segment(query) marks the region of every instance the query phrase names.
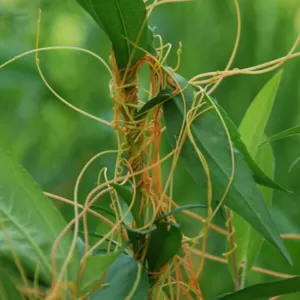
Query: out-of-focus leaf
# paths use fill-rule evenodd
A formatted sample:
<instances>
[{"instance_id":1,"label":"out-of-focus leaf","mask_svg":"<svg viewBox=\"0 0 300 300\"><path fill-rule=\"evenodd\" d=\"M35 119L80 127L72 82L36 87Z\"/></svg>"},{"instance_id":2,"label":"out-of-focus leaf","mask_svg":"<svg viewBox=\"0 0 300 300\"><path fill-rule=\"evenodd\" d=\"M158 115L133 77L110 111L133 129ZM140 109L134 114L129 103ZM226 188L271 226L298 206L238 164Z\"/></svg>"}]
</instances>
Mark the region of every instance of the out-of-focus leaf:
<instances>
[{"instance_id":1,"label":"out-of-focus leaf","mask_svg":"<svg viewBox=\"0 0 300 300\"><path fill-rule=\"evenodd\" d=\"M146 9L143 0L81 0L76 0L93 18L105 32L108 36L112 43L117 63L120 69L126 68L128 64L132 65L136 63L137 60L146 54L141 50L136 48L136 46L145 50L148 50L148 30Z\"/></svg>"},{"instance_id":2,"label":"out-of-focus leaf","mask_svg":"<svg viewBox=\"0 0 300 300\"><path fill-rule=\"evenodd\" d=\"M281 239L275 224L254 181L251 171L244 160L242 156L238 151L234 151L235 162L234 177L226 198L224 204L241 216L259 233L267 240L276 247L279 252L290 262L290 257ZM189 129L193 137L195 144L204 157L209 168L212 185L212 192L214 205L221 199L228 185L232 171L232 161L228 138L218 115L214 109L210 109L205 112L194 119ZM181 129L186 111L190 110L194 99L194 93L192 87L188 85L185 79L176 74L174 77L180 85L183 92L164 104L164 116L169 137L173 146L175 146ZM207 190L207 177L201 162L199 156L190 140L186 138L182 146L181 155L182 162L198 184L205 190ZM184 109L183 98L185 99L186 110Z\"/></svg>"},{"instance_id":3,"label":"out-of-focus leaf","mask_svg":"<svg viewBox=\"0 0 300 300\"><path fill-rule=\"evenodd\" d=\"M51 251L53 244L61 232L67 225L62 216L50 200L44 197L40 189L28 174L0 145L0 166L1 166L0 179L0 265L12 267L15 263L14 256L18 257L20 262L27 274L33 278L36 271L38 269L38 279L44 283L50 285L52 278ZM59 272L67 257L72 240L72 235L69 231L59 243L55 254L57 272ZM64 279L70 281L76 281L79 270L79 256L78 249L76 248L65 273Z\"/></svg>"},{"instance_id":4,"label":"out-of-focus leaf","mask_svg":"<svg viewBox=\"0 0 300 300\"><path fill-rule=\"evenodd\" d=\"M298 163L300 161L300 157L297 157L293 162L290 167L288 171L289 174Z\"/></svg>"},{"instance_id":5,"label":"out-of-focus leaf","mask_svg":"<svg viewBox=\"0 0 300 300\"><path fill-rule=\"evenodd\" d=\"M116 252L114 252L101 255L90 256L86 259L84 272L80 281L79 294L83 295L90 292L101 282L105 273L121 254L121 250Z\"/></svg>"},{"instance_id":6,"label":"out-of-focus leaf","mask_svg":"<svg viewBox=\"0 0 300 300\"><path fill-rule=\"evenodd\" d=\"M300 134L300 125L293 127L285 130L273 135L264 141L263 140L262 144L267 142L271 142L293 136L298 135Z\"/></svg>"},{"instance_id":7,"label":"out-of-focus leaf","mask_svg":"<svg viewBox=\"0 0 300 300\"><path fill-rule=\"evenodd\" d=\"M3 300L12 300L10 299L19 300L23 300L23 298L17 289L15 285L5 271L1 270L1 267L0 270L0 299Z\"/></svg>"},{"instance_id":8,"label":"out-of-focus leaf","mask_svg":"<svg viewBox=\"0 0 300 300\"><path fill-rule=\"evenodd\" d=\"M129 256L121 255L113 264L109 270L108 270L105 282L108 285L95 292L90 298L91 300L106 299L122 300L126 299L137 300L147 300L148 296L149 288L149 283L147 274L143 268L142 264L137 261Z\"/></svg>"},{"instance_id":9,"label":"out-of-focus leaf","mask_svg":"<svg viewBox=\"0 0 300 300\"><path fill-rule=\"evenodd\" d=\"M148 249L146 256L148 263L148 267L151 272L157 272L175 256L178 252L181 247L182 235L179 228L173 225L165 222L156 224L157 229L151 233Z\"/></svg>"},{"instance_id":10,"label":"out-of-focus leaf","mask_svg":"<svg viewBox=\"0 0 300 300\"><path fill-rule=\"evenodd\" d=\"M218 300L256 300L268 298L293 293L300 292L300 276L297 277L269 282L257 284L235 292L219 296L213 299Z\"/></svg>"}]
</instances>

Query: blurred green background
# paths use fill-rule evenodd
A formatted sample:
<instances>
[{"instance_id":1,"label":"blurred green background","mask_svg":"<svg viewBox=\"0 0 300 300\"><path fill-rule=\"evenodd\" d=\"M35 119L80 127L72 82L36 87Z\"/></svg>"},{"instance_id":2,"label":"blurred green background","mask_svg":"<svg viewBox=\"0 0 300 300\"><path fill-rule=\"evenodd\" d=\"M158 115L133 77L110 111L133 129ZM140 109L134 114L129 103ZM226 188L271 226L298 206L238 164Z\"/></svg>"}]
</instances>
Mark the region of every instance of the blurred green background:
<instances>
[{"instance_id":1,"label":"blurred green background","mask_svg":"<svg viewBox=\"0 0 300 300\"><path fill-rule=\"evenodd\" d=\"M0 70L0 135L12 152L27 169L44 190L72 199L73 189L76 178L87 160L100 151L117 148L115 138L112 130L71 110L52 95L42 82L37 72L33 53ZM190 2L165 5L157 8L151 17L150 22L167 42L173 43L173 50L168 60L171 65L176 65L176 50L180 40L183 45L180 73L189 79L199 73L221 70L225 67L233 47L236 31L236 19L233 0L195 0ZM74 0L61 1L57 0L0 0L0 64L16 55L35 48L37 13L38 7L43 9L40 42L40 47L63 45L84 47L100 55L107 61L110 47L106 36ZM258 64L283 56L289 51L300 30L300 3L296 0L240 0L242 19L242 36L234 67L241 68ZM112 120L112 102L109 98L109 75L105 68L93 58L85 54L72 51L61 50L40 53L41 67L48 81L61 96L82 109L107 120ZM290 165L300 156L300 137L295 137L272 143L276 159L276 180L295 192L291 195L274 192L272 213L282 233L300 233L300 162L289 172ZM300 57L285 63L283 77L266 133L270 135L300 123ZM225 79L214 95L238 126L250 102L273 73L256 76L237 76ZM286 241L295 265L289 266L266 242L256 265L289 274L300 274L300 240ZM222 277L228 275L224 268L219 273L219 264L213 263L207 270L204 280L208 297L230 290L229 279ZM190 180L189 175L181 168L176 177L175 194L178 202L188 204L197 201L197 187L185 189ZM96 184L98 170L103 167L113 167L115 157L107 154L89 169L81 187L81 198ZM248 284L276 278L257 274L252 272ZM182 218L186 231L195 233L198 229L186 218ZM66 217L71 218L70 207L60 206ZM281 299L300 299L299 294L287 296Z\"/></svg>"}]
</instances>

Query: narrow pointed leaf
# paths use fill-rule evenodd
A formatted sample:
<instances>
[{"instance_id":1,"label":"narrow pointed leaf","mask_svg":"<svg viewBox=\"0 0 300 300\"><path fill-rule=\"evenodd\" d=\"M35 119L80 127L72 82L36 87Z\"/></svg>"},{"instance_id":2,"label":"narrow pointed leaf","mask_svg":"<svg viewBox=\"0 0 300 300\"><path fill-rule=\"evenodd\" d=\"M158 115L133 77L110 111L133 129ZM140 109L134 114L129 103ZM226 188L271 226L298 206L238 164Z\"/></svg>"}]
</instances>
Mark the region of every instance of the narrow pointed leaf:
<instances>
[{"instance_id":1,"label":"narrow pointed leaf","mask_svg":"<svg viewBox=\"0 0 300 300\"><path fill-rule=\"evenodd\" d=\"M108 36L112 44L119 69L126 68L128 64L132 65L136 63L137 60L145 55L146 53L136 47L146 50L148 49L148 30L146 9L143 0L76 0L93 18Z\"/></svg>"},{"instance_id":2,"label":"narrow pointed leaf","mask_svg":"<svg viewBox=\"0 0 300 300\"><path fill-rule=\"evenodd\" d=\"M267 142L271 142L282 139L294 136L300 134L300 125L293 127L286 130L285 130L273 135L264 141L263 140L262 144Z\"/></svg>"},{"instance_id":3,"label":"narrow pointed leaf","mask_svg":"<svg viewBox=\"0 0 300 300\"><path fill-rule=\"evenodd\" d=\"M193 204L189 205L185 205L172 210L173 211L171 211L160 216L156 219L156 222L163 219L167 218L169 216L177 214L180 212L187 210L195 209L200 208L207 208L207 206L206 205L196 204Z\"/></svg>"},{"instance_id":4,"label":"narrow pointed leaf","mask_svg":"<svg viewBox=\"0 0 300 300\"><path fill-rule=\"evenodd\" d=\"M281 77L282 72L279 72L265 85L255 98L247 110L239 128L242 139L250 152L250 157L255 158L257 163L262 167L269 177L274 178L274 169L275 161L272 149L269 144L263 148L259 148L259 143L263 140L265 129L271 113L277 90ZM260 250L263 240L247 223L247 222L238 215L234 215L232 222L235 229L234 239L237 246L236 254L237 264L240 265L242 261L246 263L246 268L243 269L243 278L246 278L253 265ZM265 203L270 207L272 194L271 190L261 189ZM258 155L258 150L260 150Z\"/></svg>"},{"instance_id":5,"label":"narrow pointed leaf","mask_svg":"<svg viewBox=\"0 0 300 300\"><path fill-rule=\"evenodd\" d=\"M257 187L252 175L252 173L239 151L234 151L235 161L235 166L233 182L225 200L224 204L241 216L259 233L279 250L288 261L292 261L281 239L275 224ZM232 164L228 139L223 126L218 115L214 109L210 109L194 120L190 127L191 132L195 141L197 147L203 154L209 167L212 182L213 192L213 202L219 201L227 187L232 171ZM193 88L183 78L176 74L175 79L179 82L183 92L164 104L164 116L170 141L173 146L176 144L182 125L185 112L183 101L184 96L187 110L191 108L194 96ZM186 138L181 151L181 159L184 165L202 189L207 190L207 179L202 164L196 151L192 143Z\"/></svg>"},{"instance_id":6,"label":"narrow pointed leaf","mask_svg":"<svg viewBox=\"0 0 300 300\"><path fill-rule=\"evenodd\" d=\"M263 242L263 238L256 232L238 215L233 215L233 225L235 229L234 240L238 247L235 253L238 265L240 265L242 261L246 262L246 266L243 270L243 277L246 278L249 272L252 268L260 251ZM272 148L271 148L270 144L266 144L259 149L255 160L259 163L269 176L273 177L275 170L275 160ZM262 186L259 187L259 188L266 204L270 209L272 201L273 190Z\"/></svg>"},{"instance_id":7,"label":"narrow pointed leaf","mask_svg":"<svg viewBox=\"0 0 300 300\"><path fill-rule=\"evenodd\" d=\"M229 117L224 109L214 100L214 101L218 108L223 118L227 128L230 134L230 136L235 148L242 154L244 159L253 173L253 176L256 182L261 185L282 191L287 193L291 192L276 182L269 176L265 173L249 152L246 145L242 139L240 134L235 124ZM252 128L248 123L250 129Z\"/></svg>"},{"instance_id":8,"label":"narrow pointed leaf","mask_svg":"<svg viewBox=\"0 0 300 300\"><path fill-rule=\"evenodd\" d=\"M135 119L138 120L142 118L151 110L159 105L160 105L169 100L172 98L171 94L170 94L168 89L164 90L163 90L155 97L146 102L141 108L135 115Z\"/></svg>"},{"instance_id":9,"label":"narrow pointed leaf","mask_svg":"<svg viewBox=\"0 0 300 300\"><path fill-rule=\"evenodd\" d=\"M15 263L14 257L12 253L12 247L15 255L19 258L20 262L27 274L33 278L38 267L39 280L45 284L51 284L52 278L51 253L52 246L56 239L67 224L57 209L50 200L44 197L40 189L30 176L0 145L0 166L1 166L0 179L0 263L2 267L7 266L12 267ZM60 272L61 268L64 263L69 251L73 236L71 232L67 232L58 245L55 255L57 272ZM79 253L77 247L67 268L64 280L76 281L79 270Z\"/></svg>"},{"instance_id":10,"label":"narrow pointed leaf","mask_svg":"<svg viewBox=\"0 0 300 300\"><path fill-rule=\"evenodd\" d=\"M129 256L121 255L113 264L109 270L108 270L105 282L106 286L102 288L98 291L93 294L90 298L92 300L105 299L122 300L126 299L137 300L147 300L149 291L149 283L147 274L140 263Z\"/></svg>"},{"instance_id":11,"label":"narrow pointed leaf","mask_svg":"<svg viewBox=\"0 0 300 300\"><path fill-rule=\"evenodd\" d=\"M253 158L256 155L258 146L262 141L265 129L270 116L282 74L281 70L266 83L262 89L255 98L249 107L247 111L247 115L243 119L239 127L239 131L242 137L242 139L246 144L250 154Z\"/></svg>"},{"instance_id":12,"label":"narrow pointed leaf","mask_svg":"<svg viewBox=\"0 0 300 300\"><path fill-rule=\"evenodd\" d=\"M297 277L269 282L257 284L235 292L216 297L214 300L256 300L268 298L283 295L300 292L300 276Z\"/></svg>"}]
</instances>

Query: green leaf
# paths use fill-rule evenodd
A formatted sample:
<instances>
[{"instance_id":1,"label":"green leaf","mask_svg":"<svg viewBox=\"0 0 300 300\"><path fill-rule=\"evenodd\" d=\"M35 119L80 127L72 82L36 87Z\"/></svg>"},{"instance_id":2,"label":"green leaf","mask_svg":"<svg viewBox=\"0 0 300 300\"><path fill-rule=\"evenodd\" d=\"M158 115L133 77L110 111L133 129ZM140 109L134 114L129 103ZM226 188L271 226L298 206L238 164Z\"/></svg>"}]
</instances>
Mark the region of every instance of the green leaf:
<instances>
[{"instance_id":1,"label":"green leaf","mask_svg":"<svg viewBox=\"0 0 300 300\"><path fill-rule=\"evenodd\" d=\"M0 269L0 299L3 300L12 300L10 299L17 300L22 300L23 298L20 293L17 289L15 285L8 275Z\"/></svg>"},{"instance_id":2,"label":"green leaf","mask_svg":"<svg viewBox=\"0 0 300 300\"><path fill-rule=\"evenodd\" d=\"M239 151L234 151L235 161L235 168L233 181L226 198L224 204L241 216L260 234L281 252L286 259L291 262L290 257L281 239L275 224L257 187L253 178L252 173ZM212 192L214 204L220 200L228 184L232 171L232 165L228 138L218 115L214 109L210 109L196 118L190 126L191 133L198 148L204 156L209 167L213 190ZM192 87L188 85L187 81L176 73L174 77L179 84L183 92L164 104L164 116L168 134L172 145L176 146L176 138L178 139L186 111L190 110L194 99L194 91ZM207 179L202 164L196 151L193 145L187 137L181 150L181 160L186 168L190 173L198 184L200 189L207 190ZM183 100L185 98L186 110L184 109Z\"/></svg>"},{"instance_id":3,"label":"green leaf","mask_svg":"<svg viewBox=\"0 0 300 300\"><path fill-rule=\"evenodd\" d=\"M293 127L290 128L273 135L264 141L263 140L262 144L268 142L272 142L277 140L282 139L289 137L295 136L300 134L300 125Z\"/></svg>"},{"instance_id":4,"label":"green leaf","mask_svg":"<svg viewBox=\"0 0 300 300\"><path fill-rule=\"evenodd\" d=\"M246 279L248 274L252 268L260 251L263 242L263 238L256 232L238 215L233 215L233 225L235 229L234 240L238 247L235 253L238 265L240 265L242 261L246 262L246 266L243 270L243 278ZM275 172L275 160L272 148L271 148L270 144L266 144L260 148L256 156L256 160L259 164L266 172L269 176L273 177ZM259 188L266 204L270 209L271 205L273 192L272 189L261 186Z\"/></svg>"},{"instance_id":5,"label":"green leaf","mask_svg":"<svg viewBox=\"0 0 300 300\"><path fill-rule=\"evenodd\" d=\"M132 200L133 195L133 191L128 187L115 184L112 184L112 185L115 189L119 195L128 206L129 207L130 207ZM139 215L140 205L140 199L139 195L140 191L138 189L137 192L136 198L131 210L132 215L136 223L137 227L142 227L143 225L143 217Z\"/></svg>"},{"instance_id":6,"label":"green leaf","mask_svg":"<svg viewBox=\"0 0 300 300\"><path fill-rule=\"evenodd\" d=\"M140 230L132 228L125 226L129 239L132 244L134 252L137 258L140 254L140 251L143 251L145 243L146 235L151 232L155 230L156 230L157 227L154 225L149 228L144 230Z\"/></svg>"},{"instance_id":7,"label":"green leaf","mask_svg":"<svg viewBox=\"0 0 300 300\"><path fill-rule=\"evenodd\" d=\"M135 119L138 120L142 119L149 111L158 106L171 99L172 97L170 93L170 89L166 89L164 90L163 90L155 97L146 102L142 107L135 115Z\"/></svg>"},{"instance_id":8,"label":"green leaf","mask_svg":"<svg viewBox=\"0 0 300 300\"><path fill-rule=\"evenodd\" d=\"M300 292L300 276L292 278L257 284L235 292L216 297L215 300L255 300L263 299L266 297L270 298L271 297L293 293Z\"/></svg>"},{"instance_id":9,"label":"green leaf","mask_svg":"<svg viewBox=\"0 0 300 300\"><path fill-rule=\"evenodd\" d=\"M181 247L182 235L178 227L168 223L164 222L156 224L157 228L151 235L147 252L146 256L148 263L148 267L151 272L157 272L175 256L178 252Z\"/></svg>"},{"instance_id":10,"label":"green leaf","mask_svg":"<svg viewBox=\"0 0 300 300\"><path fill-rule=\"evenodd\" d=\"M239 132L235 124L229 117L224 109L218 104L215 99L214 102L221 114L224 121L229 132L230 136L235 148L242 154L244 159L253 173L253 177L258 184L266 186L275 189L288 193L290 193L290 191L278 184L274 179L267 175L257 163L249 152L246 145L243 141ZM253 121L251 115L249 115L251 118L251 122ZM251 127L248 123L250 131Z\"/></svg>"},{"instance_id":11,"label":"green leaf","mask_svg":"<svg viewBox=\"0 0 300 300\"><path fill-rule=\"evenodd\" d=\"M249 107L246 114L241 123L239 129L242 139L248 148L249 152L252 157L256 156L258 145L261 143L268 120L272 110L273 105L281 78L282 74L282 71L279 71L266 83L262 89L255 98Z\"/></svg>"},{"instance_id":12,"label":"green leaf","mask_svg":"<svg viewBox=\"0 0 300 300\"><path fill-rule=\"evenodd\" d=\"M123 251L118 251L116 252L109 253L102 255L90 256L86 258L86 263L84 272L80 282L79 294L82 295L89 293L101 282L105 273L121 254Z\"/></svg>"},{"instance_id":13,"label":"green leaf","mask_svg":"<svg viewBox=\"0 0 300 300\"><path fill-rule=\"evenodd\" d=\"M207 206L206 205L198 204L192 204L190 205L185 205L172 210L173 211L171 211L160 216L156 219L156 222L163 219L167 218L169 216L174 215L185 210L188 210L198 208L207 208Z\"/></svg>"},{"instance_id":14,"label":"green leaf","mask_svg":"<svg viewBox=\"0 0 300 300\"><path fill-rule=\"evenodd\" d=\"M258 155L258 147L264 135L266 125L269 119L271 113L277 90L281 77L282 72L279 72L265 85L255 98L247 110L239 128L242 139L250 152L250 157L256 157L256 161L263 169L269 177L274 178L274 170L275 160L272 149L269 144L262 148L261 147ZM238 215L234 215L232 221L235 232L234 238L237 248L235 255L239 267L242 261L246 262L246 268L243 269L243 278L246 279L249 272L254 264L261 247L263 240L257 233L252 230L245 220ZM272 194L271 190L261 189L265 203L270 207Z\"/></svg>"},{"instance_id":15,"label":"green leaf","mask_svg":"<svg viewBox=\"0 0 300 300\"><path fill-rule=\"evenodd\" d=\"M148 48L148 30L146 9L143 0L76 0L93 18L108 36L113 46L117 63L120 69L126 68L129 64L131 66L136 63L138 59L144 56L145 54L142 50L135 48L138 47L147 50Z\"/></svg>"},{"instance_id":16,"label":"green leaf","mask_svg":"<svg viewBox=\"0 0 300 300\"><path fill-rule=\"evenodd\" d=\"M52 280L51 251L54 242L61 232L67 225L62 216L50 200L44 197L40 189L28 174L0 145L0 163L1 167L0 178L0 262L2 267L15 268L15 261L12 252L12 248L14 251L14 255L17 256L26 273L33 279L38 268L38 279L44 283L50 285ZM72 241L72 232L67 232L58 245L55 256L57 272L60 272L62 266L68 254L70 245ZM79 270L79 254L76 248L65 274L64 279L70 281L76 281Z\"/></svg>"},{"instance_id":17,"label":"green leaf","mask_svg":"<svg viewBox=\"0 0 300 300\"><path fill-rule=\"evenodd\" d=\"M91 300L105 299L122 300L126 299L137 300L147 300L148 296L149 288L149 283L147 274L140 263L131 257L129 256L121 255L115 262L108 271L105 282L108 286L102 288L90 297Z\"/></svg>"}]
</instances>

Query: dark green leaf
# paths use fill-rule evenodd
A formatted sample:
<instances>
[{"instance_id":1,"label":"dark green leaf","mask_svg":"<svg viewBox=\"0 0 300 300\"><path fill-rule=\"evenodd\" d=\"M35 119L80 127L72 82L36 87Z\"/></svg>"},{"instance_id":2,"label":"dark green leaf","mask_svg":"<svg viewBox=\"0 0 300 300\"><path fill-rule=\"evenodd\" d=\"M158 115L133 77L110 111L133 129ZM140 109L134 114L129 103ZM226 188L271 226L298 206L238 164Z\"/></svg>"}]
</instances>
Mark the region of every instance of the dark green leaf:
<instances>
[{"instance_id":1,"label":"dark green leaf","mask_svg":"<svg viewBox=\"0 0 300 300\"><path fill-rule=\"evenodd\" d=\"M3 266L14 264L14 257L11 250L12 247L15 254L19 259L27 274L33 278L38 267L39 280L46 284L51 284L52 279L51 252L52 246L56 239L67 224L57 209L50 200L44 197L40 189L24 169L16 162L12 158L0 145L0 164L1 168L0 177L0 218L1 222L0 247L0 264ZM56 250L56 264L57 272L60 272L61 268L64 263L72 241L72 233L68 232L61 240ZM79 269L79 255L77 247L66 270L64 280L76 281Z\"/></svg>"},{"instance_id":2,"label":"dark green leaf","mask_svg":"<svg viewBox=\"0 0 300 300\"><path fill-rule=\"evenodd\" d=\"M23 298L17 289L15 285L6 272L4 272L0 267L0 299L3 300L12 300L10 299L17 300L22 300Z\"/></svg>"},{"instance_id":3,"label":"dark green leaf","mask_svg":"<svg viewBox=\"0 0 300 300\"><path fill-rule=\"evenodd\" d=\"M164 90L163 90L155 97L146 102L142 107L135 115L135 119L138 120L144 117L150 110L159 105L160 105L169 100L172 98L171 94L169 93L170 89L166 89Z\"/></svg>"},{"instance_id":4,"label":"dark green leaf","mask_svg":"<svg viewBox=\"0 0 300 300\"><path fill-rule=\"evenodd\" d=\"M86 260L85 268L80 282L79 295L83 295L92 291L102 280L105 273L115 261L121 254L121 250L116 252L108 253L103 255L89 256Z\"/></svg>"},{"instance_id":5,"label":"dark green leaf","mask_svg":"<svg viewBox=\"0 0 300 300\"><path fill-rule=\"evenodd\" d=\"M151 235L149 243L148 250L146 256L148 263L148 267L151 272L157 272L175 256L178 252L181 247L182 235L178 227L168 223L164 222L156 224L157 228Z\"/></svg>"},{"instance_id":6,"label":"dark green leaf","mask_svg":"<svg viewBox=\"0 0 300 300\"><path fill-rule=\"evenodd\" d=\"M281 239L275 224L258 189L253 178L252 173L239 151L234 151L235 161L235 166L233 182L225 200L224 204L241 216L259 233L279 250L290 263L290 257ZM214 109L210 109L195 119L190 127L191 132L197 147L204 156L209 167L212 184L212 188L213 202L219 201L223 195L228 185L232 170L231 154L228 139L223 126L218 115ZM186 112L191 109L194 97L194 93L193 89L184 78L176 74L175 78L179 83L183 92L164 104L164 115L168 133L172 145L175 146L181 129ZM186 139L183 144L181 155L182 162L193 177L203 190L207 190L207 179L202 164L196 151L189 139ZM183 102L184 97L186 105L186 111Z\"/></svg>"},{"instance_id":7,"label":"dark green leaf","mask_svg":"<svg viewBox=\"0 0 300 300\"><path fill-rule=\"evenodd\" d=\"M134 252L138 257L141 250L142 251L144 247L145 243L146 234L147 234L157 229L155 225L145 230L140 230L132 228L125 226L130 241L133 247Z\"/></svg>"},{"instance_id":8,"label":"dark green leaf","mask_svg":"<svg viewBox=\"0 0 300 300\"><path fill-rule=\"evenodd\" d=\"M147 300L149 289L149 285L148 278L147 274L140 263L129 256L121 255L115 262L108 271L105 282L108 286L102 288L91 296L91 300L107 299L120 300L128 299L135 300Z\"/></svg>"},{"instance_id":9,"label":"dark green leaf","mask_svg":"<svg viewBox=\"0 0 300 300\"><path fill-rule=\"evenodd\" d=\"M257 300L262 299L265 297L271 297L288 294L293 293L300 292L300 276L297 277L269 282L254 285L238 291L220 296L216 297L215 300Z\"/></svg>"},{"instance_id":10,"label":"dark green leaf","mask_svg":"<svg viewBox=\"0 0 300 300\"><path fill-rule=\"evenodd\" d=\"M275 140L283 139L289 137L295 136L300 134L300 125L293 127L285 130L273 135L264 141L263 140L262 144L268 142L277 141Z\"/></svg>"},{"instance_id":11,"label":"dark green leaf","mask_svg":"<svg viewBox=\"0 0 300 300\"><path fill-rule=\"evenodd\" d=\"M105 32L108 36L112 43L117 63L120 69L126 68L128 64L132 65L136 63L137 60L145 55L145 54L142 50L135 48L138 47L148 51L148 30L146 9L143 0L76 0L93 18Z\"/></svg>"}]
</instances>

